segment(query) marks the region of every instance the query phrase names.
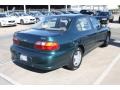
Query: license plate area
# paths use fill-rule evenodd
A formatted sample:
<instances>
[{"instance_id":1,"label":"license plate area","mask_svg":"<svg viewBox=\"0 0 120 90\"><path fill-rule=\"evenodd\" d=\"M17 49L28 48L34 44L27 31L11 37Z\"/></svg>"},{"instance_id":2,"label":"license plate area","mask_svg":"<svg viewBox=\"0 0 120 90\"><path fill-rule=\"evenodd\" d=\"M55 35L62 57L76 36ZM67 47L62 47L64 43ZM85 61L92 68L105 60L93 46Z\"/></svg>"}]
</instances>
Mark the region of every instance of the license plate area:
<instances>
[{"instance_id":1,"label":"license plate area","mask_svg":"<svg viewBox=\"0 0 120 90\"><path fill-rule=\"evenodd\" d=\"M102 18L102 20L107 20L107 18Z\"/></svg>"},{"instance_id":2,"label":"license plate area","mask_svg":"<svg viewBox=\"0 0 120 90\"><path fill-rule=\"evenodd\" d=\"M21 53L20 58L20 60L23 61L28 61L28 59L26 55L22 55Z\"/></svg>"}]
</instances>

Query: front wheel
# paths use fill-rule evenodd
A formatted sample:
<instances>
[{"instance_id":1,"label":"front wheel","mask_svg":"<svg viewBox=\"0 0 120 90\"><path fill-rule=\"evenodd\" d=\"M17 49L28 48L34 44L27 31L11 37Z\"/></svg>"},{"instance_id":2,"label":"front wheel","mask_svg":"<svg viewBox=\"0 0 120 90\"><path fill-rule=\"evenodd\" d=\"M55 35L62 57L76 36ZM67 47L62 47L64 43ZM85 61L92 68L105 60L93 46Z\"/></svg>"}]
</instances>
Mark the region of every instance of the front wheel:
<instances>
[{"instance_id":1,"label":"front wheel","mask_svg":"<svg viewBox=\"0 0 120 90\"><path fill-rule=\"evenodd\" d=\"M24 22L21 18L20 23L20 24L24 25Z\"/></svg>"},{"instance_id":2,"label":"front wheel","mask_svg":"<svg viewBox=\"0 0 120 90\"><path fill-rule=\"evenodd\" d=\"M66 67L70 70L75 70L79 68L82 61L83 54L81 49L79 48L77 48L74 52L72 56L72 60L70 62Z\"/></svg>"}]
</instances>

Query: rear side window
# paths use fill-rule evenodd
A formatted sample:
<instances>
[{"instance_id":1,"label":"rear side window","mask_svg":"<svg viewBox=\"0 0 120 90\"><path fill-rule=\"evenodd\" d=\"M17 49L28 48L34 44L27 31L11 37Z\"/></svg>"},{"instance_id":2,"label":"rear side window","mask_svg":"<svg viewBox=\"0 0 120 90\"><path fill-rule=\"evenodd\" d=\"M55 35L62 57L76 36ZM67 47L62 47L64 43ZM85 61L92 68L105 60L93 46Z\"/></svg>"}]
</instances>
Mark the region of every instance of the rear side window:
<instances>
[{"instance_id":1,"label":"rear side window","mask_svg":"<svg viewBox=\"0 0 120 90\"><path fill-rule=\"evenodd\" d=\"M93 26L93 28L97 30L100 25L100 22L96 19L92 17L90 19Z\"/></svg>"},{"instance_id":2,"label":"rear side window","mask_svg":"<svg viewBox=\"0 0 120 90\"><path fill-rule=\"evenodd\" d=\"M53 18L48 21L50 22L45 22L49 24L49 27L55 27L56 25L57 18Z\"/></svg>"},{"instance_id":3,"label":"rear side window","mask_svg":"<svg viewBox=\"0 0 120 90\"><path fill-rule=\"evenodd\" d=\"M92 28L90 22L88 18L79 18L77 21L76 28L77 26L78 31L85 31L93 29Z\"/></svg>"}]
</instances>

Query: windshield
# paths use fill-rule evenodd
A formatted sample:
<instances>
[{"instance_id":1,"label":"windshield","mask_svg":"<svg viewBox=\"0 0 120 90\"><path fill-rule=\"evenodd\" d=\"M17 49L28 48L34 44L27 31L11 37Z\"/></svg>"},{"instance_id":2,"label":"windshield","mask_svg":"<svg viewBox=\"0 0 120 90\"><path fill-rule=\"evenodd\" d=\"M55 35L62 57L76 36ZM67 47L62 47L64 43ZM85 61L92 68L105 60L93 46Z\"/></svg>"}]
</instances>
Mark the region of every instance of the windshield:
<instances>
[{"instance_id":1,"label":"windshield","mask_svg":"<svg viewBox=\"0 0 120 90\"><path fill-rule=\"evenodd\" d=\"M90 15L95 14L91 11L87 10L81 10L80 13L82 14L86 14Z\"/></svg>"},{"instance_id":2,"label":"windshield","mask_svg":"<svg viewBox=\"0 0 120 90\"><path fill-rule=\"evenodd\" d=\"M65 11L61 11L65 14L70 14L72 13Z\"/></svg>"},{"instance_id":3,"label":"windshield","mask_svg":"<svg viewBox=\"0 0 120 90\"><path fill-rule=\"evenodd\" d=\"M28 16L28 14L22 13L18 14L21 16Z\"/></svg>"},{"instance_id":4,"label":"windshield","mask_svg":"<svg viewBox=\"0 0 120 90\"><path fill-rule=\"evenodd\" d=\"M66 31L68 28L71 22L71 18L69 17L45 17L42 21L38 23L34 26L33 27L34 29L38 29L51 30L55 30L60 31L58 30L62 31L60 30Z\"/></svg>"},{"instance_id":5,"label":"windshield","mask_svg":"<svg viewBox=\"0 0 120 90\"><path fill-rule=\"evenodd\" d=\"M44 11L40 12L44 15L55 15L51 12Z\"/></svg>"},{"instance_id":6,"label":"windshield","mask_svg":"<svg viewBox=\"0 0 120 90\"><path fill-rule=\"evenodd\" d=\"M18 16L28 16L28 14L22 13L16 13L13 15Z\"/></svg>"},{"instance_id":7,"label":"windshield","mask_svg":"<svg viewBox=\"0 0 120 90\"><path fill-rule=\"evenodd\" d=\"M0 18L6 17L6 14L0 14Z\"/></svg>"},{"instance_id":8,"label":"windshield","mask_svg":"<svg viewBox=\"0 0 120 90\"><path fill-rule=\"evenodd\" d=\"M64 14L62 12L56 11L51 12L56 15Z\"/></svg>"},{"instance_id":9,"label":"windshield","mask_svg":"<svg viewBox=\"0 0 120 90\"><path fill-rule=\"evenodd\" d=\"M97 12L97 15L102 16L108 16L109 14L109 12Z\"/></svg>"},{"instance_id":10,"label":"windshield","mask_svg":"<svg viewBox=\"0 0 120 90\"><path fill-rule=\"evenodd\" d=\"M28 14L35 16L39 16L43 14L39 12L37 12L39 13L35 12L31 12Z\"/></svg>"}]
</instances>

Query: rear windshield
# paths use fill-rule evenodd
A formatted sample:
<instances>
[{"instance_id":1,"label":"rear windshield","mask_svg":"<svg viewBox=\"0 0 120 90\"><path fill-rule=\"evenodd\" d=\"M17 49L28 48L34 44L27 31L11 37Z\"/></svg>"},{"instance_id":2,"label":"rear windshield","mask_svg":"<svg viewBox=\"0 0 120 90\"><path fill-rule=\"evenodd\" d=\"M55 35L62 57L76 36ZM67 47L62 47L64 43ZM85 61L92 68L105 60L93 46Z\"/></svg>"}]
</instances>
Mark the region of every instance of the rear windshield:
<instances>
[{"instance_id":1,"label":"rear windshield","mask_svg":"<svg viewBox=\"0 0 120 90\"><path fill-rule=\"evenodd\" d=\"M49 30L53 30L62 31L60 30L66 31L68 28L71 22L71 18L69 17L45 17L44 19L32 27L35 29L40 29Z\"/></svg>"}]
</instances>

